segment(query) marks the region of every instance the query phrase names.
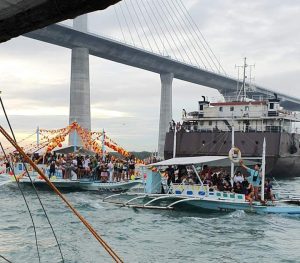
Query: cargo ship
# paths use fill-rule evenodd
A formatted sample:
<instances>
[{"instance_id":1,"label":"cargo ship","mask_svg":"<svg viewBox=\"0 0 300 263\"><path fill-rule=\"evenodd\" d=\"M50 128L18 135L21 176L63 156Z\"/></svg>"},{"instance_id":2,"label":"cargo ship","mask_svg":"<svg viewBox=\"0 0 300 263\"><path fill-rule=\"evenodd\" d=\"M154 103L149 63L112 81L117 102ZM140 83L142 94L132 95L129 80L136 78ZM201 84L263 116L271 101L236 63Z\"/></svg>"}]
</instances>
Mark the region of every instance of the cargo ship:
<instances>
[{"instance_id":1,"label":"cargo ship","mask_svg":"<svg viewBox=\"0 0 300 263\"><path fill-rule=\"evenodd\" d=\"M266 169L268 176L281 177L300 176L300 135L298 131L297 124L300 120L299 113L286 110L280 106L280 102L275 93L273 97L256 99L246 99L246 97L236 98L227 98L222 101L216 102L210 102L203 95L203 100L198 102L198 110L191 112L187 112L183 109L182 123L176 127L176 157L215 155L220 156L227 155L232 146L231 139L231 132L233 126L235 131L235 146L240 149L244 157L258 156L262 151L263 141L265 137L267 143L266 156L267 165ZM165 159L173 158L174 132L174 128L172 124L169 131L166 135L164 154Z\"/></svg>"}]
</instances>

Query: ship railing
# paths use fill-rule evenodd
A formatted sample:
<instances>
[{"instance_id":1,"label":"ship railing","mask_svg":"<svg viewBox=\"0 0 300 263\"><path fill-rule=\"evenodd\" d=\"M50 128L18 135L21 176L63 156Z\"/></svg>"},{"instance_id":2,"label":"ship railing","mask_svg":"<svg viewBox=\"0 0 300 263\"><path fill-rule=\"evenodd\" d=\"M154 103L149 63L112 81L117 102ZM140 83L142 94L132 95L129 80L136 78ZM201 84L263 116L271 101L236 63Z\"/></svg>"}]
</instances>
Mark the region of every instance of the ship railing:
<instances>
[{"instance_id":1,"label":"ship railing","mask_svg":"<svg viewBox=\"0 0 300 263\"><path fill-rule=\"evenodd\" d=\"M216 97L211 97L209 98L211 102L234 102L239 101L241 100L241 96L237 97L238 96L220 96ZM257 101L266 101L274 98L274 96L268 95L252 95L251 97L247 97L247 101L252 101L250 100Z\"/></svg>"},{"instance_id":2,"label":"ship railing","mask_svg":"<svg viewBox=\"0 0 300 263\"><path fill-rule=\"evenodd\" d=\"M283 132L300 134L300 127L280 126L268 125L260 126L258 125L254 127L250 126L243 126L235 125L235 131L238 132L250 132L250 133L254 132L279 133ZM204 127L186 126L182 126L179 130L179 131L192 132L202 132L206 133L219 132L229 132L230 130L226 127L210 127L212 128Z\"/></svg>"}]
</instances>

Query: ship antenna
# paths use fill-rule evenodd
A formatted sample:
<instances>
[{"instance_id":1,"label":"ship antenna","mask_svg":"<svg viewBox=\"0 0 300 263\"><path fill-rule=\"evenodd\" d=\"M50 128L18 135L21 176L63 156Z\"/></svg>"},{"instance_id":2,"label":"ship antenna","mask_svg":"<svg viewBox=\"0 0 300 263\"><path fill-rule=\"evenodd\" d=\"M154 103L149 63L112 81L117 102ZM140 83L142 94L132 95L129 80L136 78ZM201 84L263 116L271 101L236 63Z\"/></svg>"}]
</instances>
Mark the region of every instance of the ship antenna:
<instances>
[{"instance_id":1,"label":"ship antenna","mask_svg":"<svg viewBox=\"0 0 300 263\"><path fill-rule=\"evenodd\" d=\"M242 87L243 91L242 101L245 101L246 99L246 89L245 84L247 76L246 75L246 67L248 66L246 62L246 56L244 59L243 74L243 83Z\"/></svg>"}]
</instances>

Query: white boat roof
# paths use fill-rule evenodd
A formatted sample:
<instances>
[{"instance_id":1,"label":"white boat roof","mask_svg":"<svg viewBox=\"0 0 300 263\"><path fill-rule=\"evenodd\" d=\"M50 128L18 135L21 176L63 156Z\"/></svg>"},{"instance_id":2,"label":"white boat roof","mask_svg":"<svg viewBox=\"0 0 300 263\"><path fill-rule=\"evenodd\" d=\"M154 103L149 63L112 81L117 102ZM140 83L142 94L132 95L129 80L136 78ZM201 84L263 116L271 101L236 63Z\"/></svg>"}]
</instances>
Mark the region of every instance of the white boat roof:
<instances>
[{"instance_id":1,"label":"white boat roof","mask_svg":"<svg viewBox=\"0 0 300 263\"><path fill-rule=\"evenodd\" d=\"M148 166L160 166L179 165L189 165L196 164L209 163L223 160L227 159L229 161L228 156L200 156L196 157L178 157L170 159L155 163L153 163L150 165Z\"/></svg>"}]
</instances>

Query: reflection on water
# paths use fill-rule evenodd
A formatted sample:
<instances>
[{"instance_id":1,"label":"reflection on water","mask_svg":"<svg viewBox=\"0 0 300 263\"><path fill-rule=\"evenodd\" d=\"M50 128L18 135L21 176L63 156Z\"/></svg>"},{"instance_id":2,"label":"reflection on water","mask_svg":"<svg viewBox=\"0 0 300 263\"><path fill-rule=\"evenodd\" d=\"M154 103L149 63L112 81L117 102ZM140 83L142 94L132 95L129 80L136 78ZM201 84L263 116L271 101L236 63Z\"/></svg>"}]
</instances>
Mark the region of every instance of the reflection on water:
<instances>
[{"instance_id":1,"label":"reflection on water","mask_svg":"<svg viewBox=\"0 0 300 263\"><path fill-rule=\"evenodd\" d=\"M300 254L300 217L248 214L242 211L237 211L230 213L194 213L167 211L142 210L116 206L102 202L102 196L94 193L84 192L74 193L66 193L67 197L75 206L92 224L103 237L117 252L126 262L201 262L205 261L214 262L248 262L255 258L259 259L259 262L299 262ZM20 194L16 188L6 183L7 178L1 176L0 181L0 254L6 257L13 262L37 262L34 234L29 217ZM66 262L112 262L110 258L84 227L65 207L55 194L41 190L40 194L60 242ZM26 188L25 192L31 207L37 227L42 262L60 262L59 253L50 229L39 205L35 195L30 189ZM300 178L287 181L279 181L280 186L300 192Z\"/></svg>"}]
</instances>

